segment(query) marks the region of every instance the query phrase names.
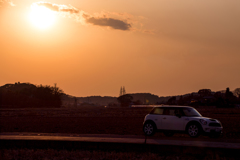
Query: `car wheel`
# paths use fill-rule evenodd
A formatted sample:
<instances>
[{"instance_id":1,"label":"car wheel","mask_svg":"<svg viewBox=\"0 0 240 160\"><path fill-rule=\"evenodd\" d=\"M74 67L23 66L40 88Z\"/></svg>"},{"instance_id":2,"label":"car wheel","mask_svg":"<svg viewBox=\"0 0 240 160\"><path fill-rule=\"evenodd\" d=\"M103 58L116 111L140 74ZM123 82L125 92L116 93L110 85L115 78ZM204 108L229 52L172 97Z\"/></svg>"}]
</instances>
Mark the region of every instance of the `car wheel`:
<instances>
[{"instance_id":1,"label":"car wheel","mask_svg":"<svg viewBox=\"0 0 240 160\"><path fill-rule=\"evenodd\" d=\"M194 123L193 123L189 125L188 124L187 131L188 135L191 137L195 138L199 136L201 132L201 128L198 124Z\"/></svg>"},{"instance_id":2,"label":"car wheel","mask_svg":"<svg viewBox=\"0 0 240 160\"><path fill-rule=\"evenodd\" d=\"M164 131L163 134L168 137L170 137L174 135L174 132L166 131Z\"/></svg>"},{"instance_id":3,"label":"car wheel","mask_svg":"<svg viewBox=\"0 0 240 160\"><path fill-rule=\"evenodd\" d=\"M146 122L143 127L143 132L144 130L145 135L150 136L154 135L156 131L156 128L154 123L150 122Z\"/></svg>"}]
</instances>

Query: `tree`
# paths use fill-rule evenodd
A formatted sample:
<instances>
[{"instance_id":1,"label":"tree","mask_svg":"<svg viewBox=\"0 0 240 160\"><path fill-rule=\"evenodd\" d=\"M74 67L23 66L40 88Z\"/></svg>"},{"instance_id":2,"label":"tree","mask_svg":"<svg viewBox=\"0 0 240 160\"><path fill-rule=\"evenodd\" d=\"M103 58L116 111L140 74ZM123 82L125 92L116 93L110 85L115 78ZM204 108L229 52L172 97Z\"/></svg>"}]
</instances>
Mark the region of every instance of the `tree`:
<instances>
[{"instance_id":1,"label":"tree","mask_svg":"<svg viewBox=\"0 0 240 160\"><path fill-rule=\"evenodd\" d=\"M167 104L172 105L176 104L176 97L174 96L170 98L167 102Z\"/></svg>"},{"instance_id":2,"label":"tree","mask_svg":"<svg viewBox=\"0 0 240 160\"><path fill-rule=\"evenodd\" d=\"M124 94L126 95L122 95L117 98L117 99L121 105L122 107L126 107L130 105L132 103L133 97L129 94Z\"/></svg>"},{"instance_id":3,"label":"tree","mask_svg":"<svg viewBox=\"0 0 240 160\"><path fill-rule=\"evenodd\" d=\"M50 88L53 90L54 97L53 95L54 99L54 107L60 107L62 105L61 96L61 94L64 92L62 90L58 88L56 83L55 82L54 87Z\"/></svg>"},{"instance_id":4,"label":"tree","mask_svg":"<svg viewBox=\"0 0 240 160\"><path fill-rule=\"evenodd\" d=\"M234 94L237 98L236 103L240 104L240 88L236 88L233 93L234 93Z\"/></svg>"},{"instance_id":5,"label":"tree","mask_svg":"<svg viewBox=\"0 0 240 160\"><path fill-rule=\"evenodd\" d=\"M234 97L233 93L228 89L230 88L226 88L225 97L227 107L233 107L233 104L236 97Z\"/></svg>"},{"instance_id":6,"label":"tree","mask_svg":"<svg viewBox=\"0 0 240 160\"><path fill-rule=\"evenodd\" d=\"M183 96L181 95L177 103L179 104L177 105L184 105L184 103Z\"/></svg>"},{"instance_id":7,"label":"tree","mask_svg":"<svg viewBox=\"0 0 240 160\"><path fill-rule=\"evenodd\" d=\"M63 92L55 85L54 87L48 86L41 86L43 85L37 86L26 83L16 83L14 84L10 84L3 88L1 92L1 99L0 106L14 107L14 108L18 107L19 108L23 107L26 108L45 108L54 107L56 108L61 107L62 102L61 100L61 96Z\"/></svg>"},{"instance_id":8,"label":"tree","mask_svg":"<svg viewBox=\"0 0 240 160\"><path fill-rule=\"evenodd\" d=\"M240 98L240 88L236 88L233 93L236 97Z\"/></svg>"},{"instance_id":9,"label":"tree","mask_svg":"<svg viewBox=\"0 0 240 160\"><path fill-rule=\"evenodd\" d=\"M210 89L200 89L198 92L199 95L200 93L200 96L204 97L202 96L208 96L212 94L210 93L212 93Z\"/></svg>"},{"instance_id":10,"label":"tree","mask_svg":"<svg viewBox=\"0 0 240 160\"><path fill-rule=\"evenodd\" d=\"M226 99L232 98L234 96L233 93L228 89L230 88L226 88L226 90L225 95Z\"/></svg>"},{"instance_id":11,"label":"tree","mask_svg":"<svg viewBox=\"0 0 240 160\"><path fill-rule=\"evenodd\" d=\"M135 101L132 103L135 105L142 105L142 102L139 100Z\"/></svg>"}]
</instances>

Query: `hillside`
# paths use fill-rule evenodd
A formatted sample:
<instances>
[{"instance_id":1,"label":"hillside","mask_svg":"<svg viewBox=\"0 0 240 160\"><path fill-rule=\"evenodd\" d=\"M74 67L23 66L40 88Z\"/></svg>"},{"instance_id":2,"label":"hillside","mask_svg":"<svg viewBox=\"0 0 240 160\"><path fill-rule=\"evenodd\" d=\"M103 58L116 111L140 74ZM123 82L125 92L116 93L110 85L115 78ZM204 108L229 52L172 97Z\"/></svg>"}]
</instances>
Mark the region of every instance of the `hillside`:
<instances>
[{"instance_id":1,"label":"hillside","mask_svg":"<svg viewBox=\"0 0 240 160\"><path fill-rule=\"evenodd\" d=\"M74 105L75 101L75 97L77 99L77 102L78 104L85 103L93 104L98 105L118 104L117 97L105 96L96 96L80 97L76 97L73 96L67 95L66 94L62 96L63 104L67 106L68 105ZM133 97L133 101L139 101L143 104L153 104L165 102L171 97L159 97L156 95L149 93L133 93L129 94Z\"/></svg>"},{"instance_id":2,"label":"hillside","mask_svg":"<svg viewBox=\"0 0 240 160\"><path fill-rule=\"evenodd\" d=\"M21 97L25 96L24 98L30 99L34 99L34 98L38 101L40 100L39 95L37 99L36 91L40 91L39 88L47 88L54 91L54 87L47 86L43 86L41 85L37 86L33 84L27 83L23 83L17 82L19 83L11 84L6 84L2 86L0 86L0 106L2 106L3 99L3 95L10 94L15 94L10 96L11 97L17 96ZM187 94L174 96L160 97L156 95L149 93L127 93L133 97L133 102L138 102L141 104L164 104L171 103L173 104L180 100L181 99L190 104L193 99L198 99L199 102L199 99L200 95L196 92L192 92ZM117 100L118 97L106 96L96 96L78 97L74 97L76 96L69 95L60 90L59 95L61 96L62 104L62 105L66 107L71 106L79 106L83 104L100 105L107 105L111 104L115 105L119 105L119 104ZM208 89L209 90L209 94L208 98L214 97L213 96L213 95L217 96L222 95L223 99L226 91L227 90L224 90L216 92L212 92L212 91ZM238 93L233 92L233 94L238 95ZM171 99L170 98L173 98L170 103L169 99ZM21 103L24 103L24 100L21 100ZM10 97L9 101L12 101ZM55 86L57 89L59 88Z\"/></svg>"}]
</instances>

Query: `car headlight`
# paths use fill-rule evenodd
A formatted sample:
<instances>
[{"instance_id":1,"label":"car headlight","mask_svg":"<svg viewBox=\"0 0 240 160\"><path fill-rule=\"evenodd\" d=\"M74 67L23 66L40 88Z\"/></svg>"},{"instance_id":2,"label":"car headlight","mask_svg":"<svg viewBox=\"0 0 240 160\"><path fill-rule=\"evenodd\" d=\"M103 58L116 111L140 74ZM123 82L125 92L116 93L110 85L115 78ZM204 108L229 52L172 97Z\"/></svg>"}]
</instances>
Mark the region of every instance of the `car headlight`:
<instances>
[{"instance_id":1,"label":"car headlight","mask_svg":"<svg viewBox=\"0 0 240 160\"><path fill-rule=\"evenodd\" d=\"M200 119L201 124L206 125L207 125L207 121L206 121L202 119Z\"/></svg>"}]
</instances>

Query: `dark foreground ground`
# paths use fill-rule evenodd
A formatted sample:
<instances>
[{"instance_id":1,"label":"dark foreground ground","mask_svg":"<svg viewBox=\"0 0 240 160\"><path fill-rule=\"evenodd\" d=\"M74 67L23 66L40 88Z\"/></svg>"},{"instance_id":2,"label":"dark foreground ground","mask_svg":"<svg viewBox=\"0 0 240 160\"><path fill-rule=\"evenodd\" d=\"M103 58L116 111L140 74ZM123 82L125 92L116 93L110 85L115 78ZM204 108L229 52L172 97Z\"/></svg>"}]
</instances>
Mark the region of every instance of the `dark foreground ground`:
<instances>
[{"instance_id":1,"label":"dark foreground ground","mask_svg":"<svg viewBox=\"0 0 240 160\"><path fill-rule=\"evenodd\" d=\"M143 136L142 125L144 117L152 108L117 108L91 107L89 108L81 108L75 109L71 108L49 109L0 109L0 133L7 132L21 132L44 133L79 134L103 134L130 135ZM205 154L193 153L186 150L182 152L173 152L169 153L148 151L144 152L111 150L77 150L33 149L25 148L19 149L14 148L10 149L0 149L0 159L87 159L85 160L94 159L239 159L239 156L218 152L212 151L210 150L203 153ZM224 129L223 136L213 141L239 141L240 137L240 109L197 109L203 116L215 118L222 122ZM172 137L175 139L192 139L184 134L176 134ZM158 133L152 137L155 138L165 138L164 134ZM208 141L214 140L207 137L201 136L197 139L210 140Z\"/></svg>"},{"instance_id":2,"label":"dark foreground ground","mask_svg":"<svg viewBox=\"0 0 240 160\"><path fill-rule=\"evenodd\" d=\"M93 107L89 107L87 108L70 109L65 108L53 109L0 109L0 132L27 132L50 133L61 133L84 134L107 134L130 135L143 135L142 126L143 120L145 116L152 108L115 108ZM221 121L224 129L221 139L240 139L240 109L197 109L203 116L208 117L215 118ZM175 134L174 137L188 137L187 135L181 134ZM154 137L162 136L163 135L158 133Z\"/></svg>"},{"instance_id":3,"label":"dark foreground ground","mask_svg":"<svg viewBox=\"0 0 240 160\"><path fill-rule=\"evenodd\" d=\"M0 159L3 160L22 160L20 159L29 160L84 160L197 160L236 160L240 158L236 155L226 154L224 155L220 153L209 151L203 154L196 154L187 152L181 153L164 153L160 151L159 153L153 152L147 151L149 152L131 152L133 151L127 152L118 151L90 150L70 150L72 151L66 150L44 149L6 149L4 150L0 150Z\"/></svg>"}]
</instances>

